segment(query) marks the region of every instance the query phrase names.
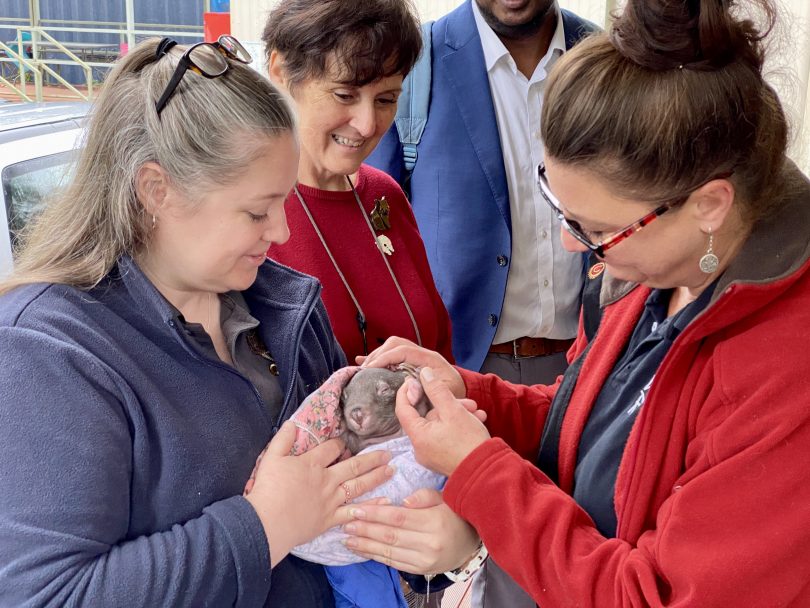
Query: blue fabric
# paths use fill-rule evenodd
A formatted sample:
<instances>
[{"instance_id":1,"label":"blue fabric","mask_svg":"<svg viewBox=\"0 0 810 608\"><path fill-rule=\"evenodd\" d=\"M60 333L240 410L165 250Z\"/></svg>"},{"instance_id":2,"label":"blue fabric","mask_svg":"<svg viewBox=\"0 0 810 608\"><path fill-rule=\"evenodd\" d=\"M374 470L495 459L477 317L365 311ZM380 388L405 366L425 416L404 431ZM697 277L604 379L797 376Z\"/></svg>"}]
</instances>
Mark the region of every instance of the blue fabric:
<instances>
[{"instance_id":1,"label":"blue fabric","mask_svg":"<svg viewBox=\"0 0 810 608\"><path fill-rule=\"evenodd\" d=\"M429 91L431 80L431 41L432 21L422 23L421 28L423 47L420 57L409 76L403 83L394 124L403 145L403 162L407 172L412 171L417 157L416 145L419 143L427 121L429 102Z\"/></svg>"},{"instance_id":2,"label":"blue fabric","mask_svg":"<svg viewBox=\"0 0 810 608\"><path fill-rule=\"evenodd\" d=\"M672 316L667 318L671 290L653 290L647 298L644 311L636 326L623 354L604 384L594 405L581 437L575 473L574 500L588 512L600 532L607 537L615 537L617 524L614 502L615 486L620 462L633 425L645 401L657 371L673 343L687 325L709 304L714 288L712 284L699 297Z\"/></svg>"},{"instance_id":3,"label":"blue fabric","mask_svg":"<svg viewBox=\"0 0 810 608\"><path fill-rule=\"evenodd\" d=\"M252 314L261 321L260 334L278 362L284 399L280 417L272 420L252 383L232 368L206 356L174 320L174 311L130 259L122 259L117 270L88 293L60 285L27 285L0 298L0 606L214 606L331 607L335 603L323 568L289 556L272 569L262 522L241 493L259 452L303 398L346 361L332 334L316 280L269 261L262 265L256 283L244 295Z\"/></svg>"},{"instance_id":4,"label":"blue fabric","mask_svg":"<svg viewBox=\"0 0 810 608\"><path fill-rule=\"evenodd\" d=\"M399 580L399 571L372 560L360 563L341 566L325 566L325 572L334 592L336 608L408 608Z\"/></svg>"},{"instance_id":5,"label":"blue fabric","mask_svg":"<svg viewBox=\"0 0 810 608\"><path fill-rule=\"evenodd\" d=\"M437 287L450 315L453 328L453 352L457 365L478 371L494 338L505 294L509 266L500 266L497 258L511 255L511 217L507 184L497 125L483 53L469 0L433 24L432 37L430 106L428 119L418 149L418 158L409 183L410 197ZM402 146L393 125L366 162L387 172L402 184L405 178ZM593 25L564 10L563 17L567 43L572 43L583 31L592 29Z\"/></svg>"}]
</instances>

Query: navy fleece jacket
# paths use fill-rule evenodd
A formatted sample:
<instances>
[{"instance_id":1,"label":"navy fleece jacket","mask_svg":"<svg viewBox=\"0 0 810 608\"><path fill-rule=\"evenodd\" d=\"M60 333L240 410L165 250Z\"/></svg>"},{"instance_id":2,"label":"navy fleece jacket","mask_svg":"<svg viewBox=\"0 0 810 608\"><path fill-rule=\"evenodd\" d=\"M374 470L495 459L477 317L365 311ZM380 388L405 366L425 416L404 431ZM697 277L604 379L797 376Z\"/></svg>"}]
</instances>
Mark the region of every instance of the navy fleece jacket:
<instances>
[{"instance_id":1,"label":"navy fleece jacket","mask_svg":"<svg viewBox=\"0 0 810 608\"><path fill-rule=\"evenodd\" d=\"M230 606L317 607L334 605L322 568L289 556L271 571L269 551L259 518L241 494L259 452L306 395L346 361L332 334L316 280L268 261L245 296L253 315L260 320L262 337L277 360L285 399L280 419L272 421L254 386L234 369L202 354L174 319L173 310L130 259L126 257L102 284L88 293L61 285L30 285L0 298L0 606Z\"/></svg>"}]
</instances>

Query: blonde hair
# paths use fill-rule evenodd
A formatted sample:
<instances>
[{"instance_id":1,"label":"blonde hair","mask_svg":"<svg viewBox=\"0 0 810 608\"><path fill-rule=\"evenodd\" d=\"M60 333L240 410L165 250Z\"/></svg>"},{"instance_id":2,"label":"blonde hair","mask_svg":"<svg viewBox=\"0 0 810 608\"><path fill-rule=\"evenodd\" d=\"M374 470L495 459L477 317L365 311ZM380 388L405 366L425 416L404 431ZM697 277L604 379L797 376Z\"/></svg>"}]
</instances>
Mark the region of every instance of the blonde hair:
<instances>
[{"instance_id":1,"label":"blonde hair","mask_svg":"<svg viewBox=\"0 0 810 608\"><path fill-rule=\"evenodd\" d=\"M101 95L94 105L72 181L23 232L13 274L0 284L0 294L29 283L61 283L89 290L107 275L122 255L137 256L149 242L152 222L136 196L135 181L141 166L153 161L164 169L172 185L193 201L212 186L234 183L267 146L269 140L294 129L294 116L284 97L266 78L247 66L231 60L226 74L211 80L188 70L159 118L154 105L172 76L184 48L176 45L166 57L155 58L159 39L152 39L142 42L118 62L106 81Z\"/></svg>"}]
</instances>

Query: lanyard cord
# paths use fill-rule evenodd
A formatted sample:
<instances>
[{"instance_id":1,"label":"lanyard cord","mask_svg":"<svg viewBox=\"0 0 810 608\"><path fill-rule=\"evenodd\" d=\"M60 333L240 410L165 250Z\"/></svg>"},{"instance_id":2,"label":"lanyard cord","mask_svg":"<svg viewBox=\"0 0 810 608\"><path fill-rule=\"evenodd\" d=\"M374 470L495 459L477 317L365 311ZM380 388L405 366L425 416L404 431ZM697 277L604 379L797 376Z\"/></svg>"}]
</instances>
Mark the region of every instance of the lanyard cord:
<instances>
[{"instance_id":1,"label":"lanyard cord","mask_svg":"<svg viewBox=\"0 0 810 608\"><path fill-rule=\"evenodd\" d=\"M363 340L364 353L368 354L366 331L366 317L355 295L326 242L324 237L313 217L296 184L294 191L321 243L357 310L357 320ZM377 235L367 216L358 194L350 178L346 176L362 215L371 233L375 240L375 244L387 268L412 323L418 344L422 346L421 335L413 314L385 254L380 250L377 240Z\"/></svg>"},{"instance_id":2,"label":"lanyard cord","mask_svg":"<svg viewBox=\"0 0 810 608\"><path fill-rule=\"evenodd\" d=\"M382 250L379 245L378 236L366 213L359 196L348 174L346 178L351 188L362 215L375 241L375 244L386 266L399 295L405 307L412 324L414 330L418 345L422 346L421 336L414 316L405 296L388 260L387 256Z\"/></svg>"},{"instance_id":3,"label":"lanyard cord","mask_svg":"<svg viewBox=\"0 0 810 608\"><path fill-rule=\"evenodd\" d=\"M367 324L361 307L342 272L325 240L296 184L294 190L308 218L330 259L334 267L345 287L357 310L357 314L356 318L363 342L363 348L365 356L369 353L367 344L366 329Z\"/></svg>"}]
</instances>

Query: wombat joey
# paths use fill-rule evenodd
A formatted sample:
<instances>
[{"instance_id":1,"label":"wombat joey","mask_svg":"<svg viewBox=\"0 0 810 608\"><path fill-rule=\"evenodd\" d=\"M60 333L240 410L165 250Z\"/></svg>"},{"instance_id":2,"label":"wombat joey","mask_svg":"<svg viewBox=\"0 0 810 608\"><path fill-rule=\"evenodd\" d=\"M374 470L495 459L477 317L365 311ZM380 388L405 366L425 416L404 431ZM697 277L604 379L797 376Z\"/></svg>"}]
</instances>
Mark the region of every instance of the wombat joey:
<instances>
[{"instance_id":1,"label":"wombat joey","mask_svg":"<svg viewBox=\"0 0 810 608\"><path fill-rule=\"evenodd\" d=\"M344 431L341 437L352 454L356 454L367 446L379 443L401 435L403 431L395 414L396 393L407 377L416 375L411 371L394 371L383 368L364 368L357 372L342 390L341 403L344 419ZM431 406L426 396L415 406L420 415L425 416Z\"/></svg>"}]
</instances>

